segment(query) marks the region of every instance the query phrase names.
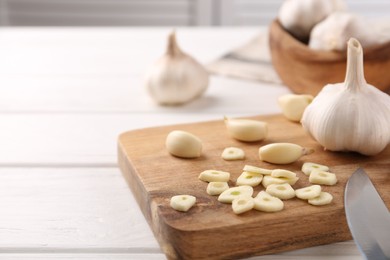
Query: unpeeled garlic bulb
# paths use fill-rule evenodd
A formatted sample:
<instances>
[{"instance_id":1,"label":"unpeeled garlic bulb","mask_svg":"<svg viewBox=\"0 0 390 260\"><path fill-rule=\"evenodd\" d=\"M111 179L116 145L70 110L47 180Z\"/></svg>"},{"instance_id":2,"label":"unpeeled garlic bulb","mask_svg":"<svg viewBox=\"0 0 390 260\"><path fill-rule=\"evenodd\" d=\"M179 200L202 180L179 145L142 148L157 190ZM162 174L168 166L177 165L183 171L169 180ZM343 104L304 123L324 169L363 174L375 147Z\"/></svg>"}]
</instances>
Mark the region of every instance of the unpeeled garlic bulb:
<instances>
[{"instance_id":1,"label":"unpeeled garlic bulb","mask_svg":"<svg viewBox=\"0 0 390 260\"><path fill-rule=\"evenodd\" d=\"M331 84L326 85L305 110L301 121L303 126L311 135L316 140L326 149L333 151L354 151L366 155L374 155L379 153L390 143L390 97L373 86L366 83L364 76L363 65L363 50L361 45L358 40L351 38L348 42L348 56L345 83Z\"/></svg>"},{"instance_id":2,"label":"unpeeled garlic bulb","mask_svg":"<svg viewBox=\"0 0 390 260\"><path fill-rule=\"evenodd\" d=\"M352 13L344 12L336 12L331 14L324 20L317 24L310 33L309 47L316 50L324 50L329 51L336 50L341 51L347 48L346 42L352 37L357 39L363 47L379 44L383 41L378 31L376 31L374 26L364 19Z\"/></svg>"},{"instance_id":3,"label":"unpeeled garlic bulb","mask_svg":"<svg viewBox=\"0 0 390 260\"><path fill-rule=\"evenodd\" d=\"M299 39L304 41L308 39L311 31L314 26L333 12L346 9L346 5L343 0L285 0L279 10L278 19L284 28L288 31L295 37Z\"/></svg>"},{"instance_id":4,"label":"unpeeled garlic bulb","mask_svg":"<svg viewBox=\"0 0 390 260\"><path fill-rule=\"evenodd\" d=\"M169 35L166 53L154 64L146 74L145 85L150 95L158 104L165 105L178 105L186 103L202 95L208 86L209 80L209 75L203 66L192 57L182 51L179 47L176 41L175 33L173 32Z\"/></svg>"}]
</instances>

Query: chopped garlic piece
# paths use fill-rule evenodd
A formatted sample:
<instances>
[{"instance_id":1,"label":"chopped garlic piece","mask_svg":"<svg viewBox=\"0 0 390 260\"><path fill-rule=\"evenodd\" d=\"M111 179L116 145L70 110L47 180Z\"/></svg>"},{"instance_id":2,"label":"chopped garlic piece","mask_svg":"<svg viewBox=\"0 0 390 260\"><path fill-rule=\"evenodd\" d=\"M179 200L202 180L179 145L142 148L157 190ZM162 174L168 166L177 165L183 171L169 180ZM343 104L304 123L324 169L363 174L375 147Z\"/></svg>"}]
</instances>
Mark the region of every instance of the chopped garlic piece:
<instances>
[{"instance_id":1,"label":"chopped garlic piece","mask_svg":"<svg viewBox=\"0 0 390 260\"><path fill-rule=\"evenodd\" d=\"M318 170L325 171L325 172L329 171L329 167L324 165L319 164L310 162L307 162L302 165L302 169L301 169L304 174L309 176L312 170Z\"/></svg>"},{"instance_id":2,"label":"chopped garlic piece","mask_svg":"<svg viewBox=\"0 0 390 260\"><path fill-rule=\"evenodd\" d=\"M236 214L240 214L248 211L254 208L254 199L250 196L239 196L239 197L234 199L232 202L232 208L234 213Z\"/></svg>"},{"instance_id":3,"label":"chopped garlic piece","mask_svg":"<svg viewBox=\"0 0 390 260\"><path fill-rule=\"evenodd\" d=\"M291 185L287 183L282 183L284 184L273 184L269 185L266 189L266 192L271 195L281 199L290 199L294 197L295 197L295 192Z\"/></svg>"},{"instance_id":4,"label":"chopped garlic piece","mask_svg":"<svg viewBox=\"0 0 390 260\"><path fill-rule=\"evenodd\" d=\"M263 178L263 175L255 173L247 172L243 172L238 178L236 182L237 187L238 186L247 185L254 187L254 186L258 186L261 182Z\"/></svg>"},{"instance_id":5,"label":"chopped garlic piece","mask_svg":"<svg viewBox=\"0 0 390 260\"><path fill-rule=\"evenodd\" d=\"M200 180L208 182L228 182L230 178L230 173L228 172L213 170L207 170L200 173L199 178Z\"/></svg>"},{"instance_id":6,"label":"chopped garlic piece","mask_svg":"<svg viewBox=\"0 0 390 260\"><path fill-rule=\"evenodd\" d=\"M232 160L241 160L245 158L245 154L243 150L239 148L235 147L227 147L229 148L225 148L221 155L222 159L229 161Z\"/></svg>"},{"instance_id":7,"label":"chopped garlic piece","mask_svg":"<svg viewBox=\"0 0 390 260\"><path fill-rule=\"evenodd\" d=\"M320 195L321 191L321 186L319 185L313 185L306 187L295 190L296 196L301 199L308 200L308 199L312 199Z\"/></svg>"},{"instance_id":8,"label":"chopped garlic piece","mask_svg":"<svg viewBox=\"0 0 390 260\"><path fill-rule=\"evenodd\" d=\"M260 191L258 195L254 199L254 209L261 211L268 212L274 212L282 210L284 208L284 204L283 201L278 198L271 195L264 191Z\"/></svg>"},{"instance_id":9,"label":"chopped garlic piece","mask_svg":"<svg viewBox=\"0 0 390 260\"><path fill-rule=\"evenodd\" d=\"M282 177L290 179L295 179L297 177L295 172L290 171L281 169L276 169L272 171L271 176L274 177Z\"/></svg>"},{"instance_id":10,"label":"chopped garlic piece","mask_svg":"<svg viewBox=\"0 0 390 260\"><path fill-rule=\"evenodd\" d=\"M326 192L321 192L320 195L312 199L310 199L309 198L308 203L313 205L318 206L329 204L332 202L333 198L333 197L330 193Z\"/></svg>"},{"instance_id":11,"label":"chopped garlic piece","mask_svg":"<svg viewBox=\"0 0 390 260\"><path fill-rule=\"evenodd\" d=\"M207 194L212 195L219 195L224 191L228 189L229 189L228 183L226 182L210 182L207 187L207 191L206 189Z\"/></svg>"},{"instance_id":12,"label":"chopped garlic piece","mask_svg":"<svg viewBox=\"0 0 390 260\"><path fill-rule=\"evenodd\" d=\"M291 185L293 185L297 182L299 178L297 177L293 178L277 177L268 176L264 176L262 181L262 185L266 188L271 184L278 184L287 183Z\"/></svg>"},{"instance_id":13,"label":"chopped garlic piece","mask_svg":"<svg viewBox=\"0 0 390 260\"><path fill-rule=\"evenodd\" d=\"M252 196L253 192L253 188L250 186L240 186L236 187L233 187L226 190L219 195L218 200L219 201L223 203L232 203L232 201L240 196Z\"/></svg>"},{"instance_id":14,"label":"chopped garlic piece","mask_svg":"<svg viewBox=\"0 0 390 260\"><path fill-rule=\"evenodd\" d=\"M187 211L194 205L196 201L196 197L189 195L175 195L177 196L173 196L170 200L170 206L174 209L178 211L182 211L186 212Z\"/></svg>"},{"instance_id":15,"label":"chopped garlic piece","mask_svg":"<svg viewBox=\"0 0 390 260\"><path fill-rule=\"evenodd\" d=\"M313 170L310 175L309 180L310 183L316 184L329 185L333 185L337 183L337 178L335 174L329 172L317 170Z\"/></svg>"},{"instance_id":16,"label":"chopped garlic piece","mask_svg":"<svg viewBox=\"0 0 390 260\"><path fill-rule=\"evenodd\" d=\"M256 173L264 175L271 175L272 171L272 170L261 168L249 165L245 165L243 169L243 171L254 173Z\"/></svg>"}]
</instances>

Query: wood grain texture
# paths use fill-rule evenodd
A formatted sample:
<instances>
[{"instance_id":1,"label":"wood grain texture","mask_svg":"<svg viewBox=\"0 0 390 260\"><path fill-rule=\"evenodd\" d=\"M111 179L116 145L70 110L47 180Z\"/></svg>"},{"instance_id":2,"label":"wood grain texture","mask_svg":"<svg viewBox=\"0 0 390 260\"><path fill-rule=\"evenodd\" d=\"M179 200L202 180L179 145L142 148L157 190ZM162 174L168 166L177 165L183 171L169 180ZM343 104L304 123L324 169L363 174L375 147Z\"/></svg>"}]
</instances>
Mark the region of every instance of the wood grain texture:
<instances>
[{"instance_id":1,"label":"wood grain texture","mask_svg":"<svg viewBox=\"0 0 390 260\"><path fill-rule=\"evenodd\" d=\"M118 138L118 158L120 167L140 207L167 257L171 259L207 259L238 258L286 251L351 239L345 218L343 203L343 193L347 179L359 166L364 167L384 200L390 207L390 174L388 174L390 149L388 148L376 157L368 157L353 153L343 153L327 152L306 134L299 124L290 122L280 115L253 117L269 123L269 136L264 142L245 143L234 140L228 136L223 120L212 121L192 124L176 125L136 130L124 133ZM297 198L285 201L285 209L278 213L264 213L253 210L238 216L233 213L229 204L219 203L216 197L207 195L206 190L207 183L198 180L199 172L208 169L222 170L231 172L230 186L233 186L236 179L241 173L244 165L248 164L271 169L282 168L294 171L301 178L293 188L299 188L309 185L308 177L299 172L304 161L315 162L328 165L337 176L339 181L337 185L328 187L323 186L323 190L330 192L334 197L332 204L320 207L312 206ZM268 164L259 160L257 152L260 146L275 142L290 142L315 149L315 153L302 158L297 162L284 166ZM165 138L170 131L179 129L189 131L203 140L203 155L196 159L181 159L169 155L165 148ZM178 194L190 194L197 197L197 204L186 213L174 211L169 205L170 197ZM225 162L220 156L223 149L229 146L241 147L246 153L246 160ZM259 186L255 188L255 195L263 188Z\"/></svg>"},{"instance_id":2,"label":"wood grain texture","mask_svg":"<svg viewBox=\"0 0 390 260\"><path fill-rule=\"evenodd\" d=\"M297 40L285 30L277 20L271 23L270 29L269 42L273 66L282 80L293 92L316 95L325 85L344 82L345 77L347 56L346 52L326 51L315 51L311 49L303 43ZM388 73L390 66L390 41L381 45L368 48L364 48L364 73L367 82L372 85L383 91L388 91L390 88L390 73Z\"/></svg>"}]
</instances>

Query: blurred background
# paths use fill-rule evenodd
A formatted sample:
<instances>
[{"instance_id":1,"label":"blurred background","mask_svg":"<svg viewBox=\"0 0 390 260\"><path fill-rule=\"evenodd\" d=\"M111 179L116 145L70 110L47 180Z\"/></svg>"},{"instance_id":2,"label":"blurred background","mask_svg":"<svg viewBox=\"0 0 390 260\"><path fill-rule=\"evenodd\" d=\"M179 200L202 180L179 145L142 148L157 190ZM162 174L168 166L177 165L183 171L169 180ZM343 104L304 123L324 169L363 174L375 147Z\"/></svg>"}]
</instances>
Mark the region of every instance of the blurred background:
<instances>
[{"instance_id":1,"label":"blurred background","mask_svg":"<svg viewBox=\"0 0 390 260\"><path fill-rule=\"evenodd\" d=\"M0 26L232 26L255 25L266 25L275 17L283 0L0 0ZM390 0L347 0L350 10L364 16L376 19L388 18L390 14Z\"/></svg>"}]
</instances>

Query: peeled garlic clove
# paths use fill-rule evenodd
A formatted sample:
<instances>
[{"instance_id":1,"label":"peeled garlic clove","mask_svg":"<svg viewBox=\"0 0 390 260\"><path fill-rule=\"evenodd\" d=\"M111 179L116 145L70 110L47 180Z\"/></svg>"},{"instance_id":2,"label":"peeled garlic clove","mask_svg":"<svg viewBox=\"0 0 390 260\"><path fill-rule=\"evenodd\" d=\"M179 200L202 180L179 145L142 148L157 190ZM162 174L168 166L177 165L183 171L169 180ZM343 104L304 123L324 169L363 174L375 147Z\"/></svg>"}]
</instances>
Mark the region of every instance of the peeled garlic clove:
<instances>
[{"instance_id":1,"label":"peeled garlic clove","mask_svg":"<svg viewBox=\"0 0 390 260\"><path fill-rule=\"evenodd\" d=\"M295 37L303 41L305 41L309 38L310 32L314 26L333 12L339 10L345 10L346 6L345 2L341 0L285 0L279 10L278 19L284 28L288 31Z\"/></svg>"},{"instance_id":2,"label":"peeled garlic clove","mask_svg":"<svg viewBox=\"0 0 390 260\"><path fill-rule=\"evenodd\" d=\"M335 50L342 51L347 48L346 42L352 37L357 38L363 47L366 47L383 43L383 40L380 36L379 31L376 31L374 26L362 18L352 13L346 12L336 12L331 14L324 20L317 24L310 33L309 47L312 49L319 50L331 51Z\"/></svg>"},{"instance_id":3,"label":"peeled garlic clove","mask_svg":"<svg viewBox=\"0 0 390 260\"><path fill-rule=\"evenodd\" d=\"M178 130L174 130L167 135L166 142L166 147L169 153L175 156L183 158L193 158L200 157L202 149L202 143L200 139L196 136L190 133L184 131Z\"/></svg>"},{"instance_id":4,"label":"peeled garlic clove","mask_svg":"<svg viewBox=\"0 0 390 260\"><path fill-rule=\"evenodd\" d=\"M175 33L173 31L169 36L168 40L167 51L150 69L146 74L145 85L151 97L158 103L162 105L178 105L186 103L200 96L205 91L208 86L209 80L209 75L205 68L192 57L181 51L176 41Z\"/></svg>"},{"instance_id":5,"label":"peeled garlic clove","mask_svg":"<svg viewBox=\"0 0 390 260\"><path fill-rule=\"evenodd\" d=\"M363 64L363 50L359 42L352 37L348 42L348 50L347 69L345 81L346 82L326 85L314 99L310 105L305 109L301 122L305 130L319 143L328 150L335 151L352 151L367 155L374 155L380 153L390 142L390 96L371 85L367 84L364 77Z\"/></svg>"},{"instance_id":6,"label":"peeled garlic clove","mask_svg":"<svg viewBox=\"0 0 390 260\"><path fill-rule=\"evenodd\" d=\"M279 106L281 107L283 115L288 119L295 122L300 122L301 119L304 111L306 107L310 104L314 97L312 95L300 94L301 95L295 94L288 94L280 97L278 99Z\"/></svg>"},{"instance_id":7,"label":"peeled garlic clove","mask_svg":"<svg viewBox=\"0 0 390 260\"><path fill-rule=\"evenodd\" d=\"M226 117L224 119L229 135L238 140L247 142L260 141L266 138L268 133L268 126L266 122L259 121L255 120L245 119L230 119Z\"/></svg>"},{"instance_id":8,"label":"peeled garlic clove","mask_svg":"<svg viewBox=\"0 0 390 260\"><path fill-rule=\"evenodd\" d=\"M260 160L275 164L288 164L294 162L300 158L301 156L309 154L315 151L314 150L308 149L292 143L272 143L267 145L266 145L259 148L259 156Z\"/></svg>"}]
</instances>

